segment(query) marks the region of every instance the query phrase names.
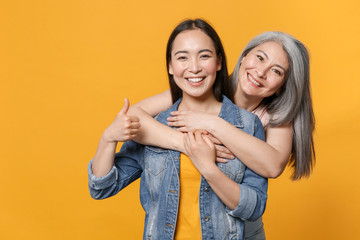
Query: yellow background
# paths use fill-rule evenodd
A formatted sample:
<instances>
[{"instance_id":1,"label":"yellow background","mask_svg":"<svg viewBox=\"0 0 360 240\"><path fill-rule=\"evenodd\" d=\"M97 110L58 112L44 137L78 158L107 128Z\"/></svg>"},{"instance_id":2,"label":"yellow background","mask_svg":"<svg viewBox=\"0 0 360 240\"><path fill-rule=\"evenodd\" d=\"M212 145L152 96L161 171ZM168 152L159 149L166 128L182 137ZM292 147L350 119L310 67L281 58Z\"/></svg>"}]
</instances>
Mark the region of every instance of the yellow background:
<instances>
[{"instance_id":1,"label":"yellow background","mask_svg":"<svg viewBox=\"0 0 360 240\"><path fill-rule=\"evenodd\" d=\"M168 86L165 65L165 46L170 32L184 18L202 17L208 20L221 36L227 54L229 70L233 69L237 58L247 42L256 35L266 30L278 30L290 33L305 43L311 52L311 81L314 106L317 122L315 135L317 159L315 171L310 179L292 183L289 169L277 180L270 180L268 205L264 218L267 239L347 239L359 239L360 193L359 169L360 101L360 3L356 0L331 1L297 0L240 0L232 1L188 0L176 1L168 0L148 1L94 0L54 0L10 1L0 2L0 107L1 112L0 129L0 239L138 239L142 237L144 214L138 198L139 185L138 181L111 199L96 201L90 198L87 186L87 164L94 154L102 132L111 122L122 106L124 97L129 97L132 103L165 90Z\"/></svg>"}]
</instances>

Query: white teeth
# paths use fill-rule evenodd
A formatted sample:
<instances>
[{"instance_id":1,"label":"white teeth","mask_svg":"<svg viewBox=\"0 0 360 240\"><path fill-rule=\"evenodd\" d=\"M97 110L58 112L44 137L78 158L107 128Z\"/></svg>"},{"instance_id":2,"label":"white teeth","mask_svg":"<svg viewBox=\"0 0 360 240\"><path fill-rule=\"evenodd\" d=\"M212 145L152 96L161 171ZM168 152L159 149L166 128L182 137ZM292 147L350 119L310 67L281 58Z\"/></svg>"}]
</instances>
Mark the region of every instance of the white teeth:
<instances>
[{"instance_id":1,"label":"white teeth","mask_svg":"<svg viewBox=\"0 0 360 240\"><path fill-rule=\"evenodd\" d=\"M251 82L260 87L260 83L259 83L256 81L248 74L248 77Z\"/></svg>"},{"instance_id":2,"label":"white teeth","mask_svg":"<svg viewBox=\"0 0 360 240\"><path fill-rule=\"evenodd\" d=\"M203 78L187 78L187 80L193 83L197 83L203 80Z\"/></svg>"}]
</instances>

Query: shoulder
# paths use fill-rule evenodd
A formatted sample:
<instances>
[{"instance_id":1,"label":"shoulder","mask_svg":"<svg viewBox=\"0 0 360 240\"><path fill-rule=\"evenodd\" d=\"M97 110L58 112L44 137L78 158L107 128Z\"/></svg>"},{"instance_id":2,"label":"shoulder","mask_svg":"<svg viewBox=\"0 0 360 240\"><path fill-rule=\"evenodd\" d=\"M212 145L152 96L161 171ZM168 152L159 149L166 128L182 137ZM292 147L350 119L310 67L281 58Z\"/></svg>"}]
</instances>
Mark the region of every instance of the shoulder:
<instances>
[{"instance_id":1,"label":"shoulder","mask_svg":"<svg viewBox=\"0 0 360 240\"><path fill-rule=\"evenodd\" d=\"M156 120L165 125L167 125L167 118L171 116L171 114L170 113L177 110L178 108L179 103L180 105L181 99L181 98L175 102L170 108L160 113L154 117Z\"/></svg>"},{"instance_id":2,"label":"shoulder","mask_svg":"<svg viewBox=\"0 0 360 240\"><path fill-rule=\"evenodd\" d=\"M230 123L238 127L242 128L246 127L246 128L250 127L251 128L255 127L260 121L257 115L239 107L232 102L226 97L224 95L222 108L219 116Z\"/></svg>"},{"instance_id":3,"label":"shoulder","mask_svg":"<svg viewBox=\"0 0 360 240\"><path fill-rule=\"evenodd\" d=\"M262 105L258 107L257 106L256 110L253 111L254 115L255 113L261 121L261 122L265 129L267 127L270 121L270 114L269 114L265 105Z\"/></svg>"}]
</instances>

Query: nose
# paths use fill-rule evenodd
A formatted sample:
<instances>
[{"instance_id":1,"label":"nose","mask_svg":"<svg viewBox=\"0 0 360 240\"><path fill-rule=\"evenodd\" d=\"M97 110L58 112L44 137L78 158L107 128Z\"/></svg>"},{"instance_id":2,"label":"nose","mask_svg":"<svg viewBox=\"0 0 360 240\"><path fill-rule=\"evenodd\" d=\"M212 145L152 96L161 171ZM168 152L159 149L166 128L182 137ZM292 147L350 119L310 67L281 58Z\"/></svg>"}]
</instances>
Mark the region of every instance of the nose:
<instances>
[{"instance_id":1,"label":"nose","mask_svg":"<svg viewBox=\"0 0 360 240\"><path fill-rule=\"evenodd\" d=\"M191 60L190 63L189 68L190 72L195 73L197 73L201 71L201 66L198 60L198 59L195 58Z\"/></svg>"},{"instance_id":2,"label":"nose","mask_svg":"<svg viewBox=\"0 0 360 240\"><path fill-rule=\"evenodd\" d=\"M258 77L262 78L266 78L266 74L267 70L265 66L258 66L256 70L257 72Z\"/></svg>"}]
</instances>

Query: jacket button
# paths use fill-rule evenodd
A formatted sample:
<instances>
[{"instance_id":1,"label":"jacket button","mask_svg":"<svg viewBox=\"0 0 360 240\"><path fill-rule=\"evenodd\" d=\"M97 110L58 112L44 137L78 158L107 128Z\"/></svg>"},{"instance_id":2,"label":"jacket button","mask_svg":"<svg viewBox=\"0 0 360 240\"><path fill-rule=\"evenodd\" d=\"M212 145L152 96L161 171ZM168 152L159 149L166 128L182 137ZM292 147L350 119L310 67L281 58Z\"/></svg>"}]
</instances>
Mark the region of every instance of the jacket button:
<instances>
[{"instance_id":1,"label":"jacket button","mask_svg":"<svg viewBox=\"0 0 360 240\"><path fill-rule=\"evenodd\" d=\"M210 219L210 217L209 216L205 216L204 219L207 223Z\"/></svg>"},{"instance_id":2,"label":"jacket button","mask_svg":"<svg viewBox=\"0 0 360 240\"><path fill-rule=\"evenodd\" d=\"M210 188L209 187L205 187L205 192L209 192L210 190Z\"/></svg>"}]
</instances>

